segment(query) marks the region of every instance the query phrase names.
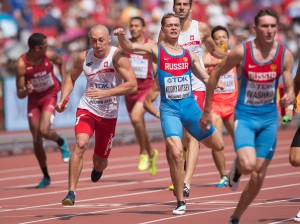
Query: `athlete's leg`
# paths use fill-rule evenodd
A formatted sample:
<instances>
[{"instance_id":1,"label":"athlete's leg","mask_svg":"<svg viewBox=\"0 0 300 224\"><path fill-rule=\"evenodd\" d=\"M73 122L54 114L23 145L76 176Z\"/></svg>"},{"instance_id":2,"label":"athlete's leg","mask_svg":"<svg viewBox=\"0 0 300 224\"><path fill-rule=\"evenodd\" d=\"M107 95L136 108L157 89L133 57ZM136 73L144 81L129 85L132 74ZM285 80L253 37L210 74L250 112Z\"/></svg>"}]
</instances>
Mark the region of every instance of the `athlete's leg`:
<instances>
[{"instance_id":1,"label":"athlete's leg","mask_svg":"<svg viewBox=\"0 0 300 224\"><path fill-rule=\"evenodd\" d=\"M44 138L49 140L56 141L59 139L59 135L57 133L54 129L51 129L51 126L54 119L54 115L53 112L49 111L42 111L41 116L41 121L39 127L39 131Z\"/></svg>"},{"instance_id":2,"label":"athlete's leg","mask_svg":"<svg viewBox=\"0 0 300 224\"><path fill-rule=\"evenodd\" d=\"M299 167L300 165L300 128L299 126L294 136L293 140L291 144L289 156L289 160L292 166Z\"/></svg>"},{"instance_id":3,"label":"athlete's leg","mask_svg":"<svg viewBox=\"0 0 300 224\"><path fill-rule=\"evenodd\" d=\"M76 135L76 144L74 150L72 151L69 163L69 190L74 191L76 190L77 185L82 168L83 164L83 156L85 151L86 151L89 141L90 138L88 134L84 133L79 133L81 134Z\"/></svg>"},{"instance_id":4,"label":"athlete's leg","mask_svg":"<svg viewBox=\"0 0 300 224\"><path fill-rule=\"evenodd\" d=\"M212 156L215 164L218 170L221 177L226 176L225 159L225 158L223 150L221 151L219 151L212 149ZM214 125L216 129L219 132L221 139L223 135L222 132L223 122L221 117L219 115L215 114L213 114L212 124Z\"/></svg>"},{"instance_id":5,"label":"athlete's leg","mask_svg":"<svg viewBox=\"0 0 300 224\"><path fill-rule=\"evenodd\" d=\"M183 165L184 161L182 155L182 143L180 137L176 136L171 136L166 139L166 143L167 147L166 146L167 153L167 157L169 162L171 179L174 186L174 190L176 197L177 201L184 201L183 192L182 190L184 186L183 181Z\"/></svg>"},{"instance_id":6,"label":"athlete's leg","mask_svg":"<svg viewBox=\"0 0 300 224\"><path fill-rule=\"evenodd\" d=\"M188 185L189 187L191 184L192 178L196 167L199 155L200 148L199 147L200 145L198 140L193 137L185 130L184 131L187 140L187 144L188 150L187 148L186 163L186 168L185 172L184 183Z\"/></svg>"},{"instance_id":7,"label":"athlete's leg","mask_svg":"<svg viewBox=\"0 0 300 224\"><path fill-rule=\"evenodd\" d=\"M259 192L263 184L267 169L271 161L271 160L266 159L262 158L257 158L255 167L253 171L251 172L251 176L249 181L243 191L238 204L233 214L234 217L239 218L240 218L247 208L257 195ZM240 151L239 149L238 154Z\"/></svg>"}]
</instances>

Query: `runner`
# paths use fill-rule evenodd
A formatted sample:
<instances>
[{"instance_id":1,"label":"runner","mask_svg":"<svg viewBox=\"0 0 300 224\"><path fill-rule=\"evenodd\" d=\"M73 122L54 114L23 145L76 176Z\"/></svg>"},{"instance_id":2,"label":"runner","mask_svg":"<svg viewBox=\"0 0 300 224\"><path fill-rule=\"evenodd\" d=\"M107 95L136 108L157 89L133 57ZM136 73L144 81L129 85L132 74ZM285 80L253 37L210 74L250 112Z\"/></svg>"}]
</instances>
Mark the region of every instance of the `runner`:
<instances>
[{"instance_id":1,"label":"runner","mask_svg":"<svg viewBox=\"0 0 300 224\"><path fill-rule=\"evenodd\" d=\"M175 14L179 16L180 20L181 30L179 37L178 42L183 48L187 49L196 54L200 62L202 67L205 68L202 61L203 47L202 49L203 43L210 53L217 58L222 58L227 55L222 50L218 48L214 41L211 37L211 32L207 24L190 19L190 14L192 6L193 0L174 0L173 5L173 10ZM184 144L185 148L184 153L187 148L186 163L186 172L185 172L183 193L185 197L189 197L192 177L198 160L199 152L199 142L185 131ZM201 110L203 111L203 107L205 96L205 90L206 88L204 83L192 74L192 86L193 94ZM165 39L164 34L161 30L159 37L159 44ZM172 186L169 187L172 189Z\"/></svg>"},{"instance_id":2,"label":"runner","mask_svg":"<svg viewBox=\"0 0 300 224\"><path fill-rule=\"evenodd\" d=\"M62 87L62 93L60 101L56 106L56 111L61 112L65 109L62 105L65 99L69 96L73 89L76 81L83 71L87 81L87 85L85 94L81 99L78 106L76 114L75 132L76 138L76 145L70 159L69 167L68 194L62 201L62 205L69 206L73 206L75 203L76 188L83 165L83 156L88 146L90 138L95 134L95 145L93 157L93 168L91 174L91 180L96 183L101 177L108 164L108 158L112 148L117 120L119 103L119 96L132 93L137 90L137 85L135 75L128 58L119 50L115 47L111 46L111 37L110 39L108 28L102 25L96 25L89 30L89 38L92 48L79 54L74 67L70 72L69 76L67 76L66 81Z\"/></svg>"},{"instance_id":3,"label":"runner","mask_svg":"<svg viewBox=\"0 0 300 224\"><path fill-rule=\"evenodd\" d=\"M199 141L201 141L208 147L212 147L216 150L223 150L224 146L219 134L212 126L203 134L199 126L194 124L198 122L202 113L195 100L191 88L191 69L196 76L206 82L209 77L205 71L201 66L198 57L193 53L180 47L178 43L178 39L180 32L180 17L170 12L162 18L161 28L165 35L164 42L159 45L149 43L145 44L139 44L130 42L125 36L125 31L121 28L117 29L113 32L118 38L119 43L122 49L141 54L147 54L153 62L157 64L157 74L155 77L160 89L161 96L160 113L162 127L167 147L167 155L169 162L171 178L175 188L174 191L176 195L177 203L177 207L173 210L173 214L180 215L185 213L186 209L186 203L184 199L182 190L184 186L183 175L182 140L183 127Z\"/></svg>"},{"instance_id":4,"label":"runner","mask_svg":"<svg viewBox=\"0 0 300 224\"><path fill-rule=\"evenodd\" d=\"M128 55L132 66L135 72L137 80L138 88L137 92L125 96L125 100L127 108L132 124L134 128L136 137L139 144L140 149L139 156L139 161L138 170L143 171L149 169L150 175L155 175L157 171L156 161L158 156L158 151L152 148L150 143L145 124L144 116L146 111L143 107L143 103L147 94L149 90L153 85L154 81L152 71L152 65L147 56L143 56L129 53L130 52L125 52L126 55ZM134 43L144 44L150 41L145 36L145 22L143 18L139 17L132 17L130 20L129 29L131 36L130 41Z\"/></svg>"},{"instance_id":5,"label":"runner","mask_svg":"<svg viewBox=\"0 0 300 224\"><path fill-rule=\"evenodd\" d=\"M237 77L235 67L224 75L221 76L220 79L224 85L224 90L216 89L214 93L212 100L212 122L215 127L219 132L222 136L222 129L224 125L233 139L234 125L234 109L237 99ZM225 160L224 151L217 152L219 151L212 150L212 155L216 166L220 174L221 178L220 182L216 184L216 187L224 187L228 185L228 180L226 172ZM212 29L211 35L218 46L228 54L228 50L227 48L229 40L229 34L226 28L222 26L217 26ZM213 69L220 61L207 52L203 57L203 62L209 73L213 70Z\"/></svg>"},{"instance_id":6,"label":"runner","mask_svg":"<svg viewBox=\"0 0 300 224\"><path fill-rule=\"evenodd\" d=\"M278 15L271 9L261 9L254 18L255 23L254 28L257 37L253 40L245 42L235 47L226 58L221 61L211 73L207 87L204 111L200 121L203 132L211 125L212 119L210 108L214 89L220 76L227 73L231 69L236 66L240 86L238 100L235 109L234 117L235 121L234 140L234 145L237 155L231 168L229 175L229 185L234 192L238 186L241 174L250 174L250 179L243 191L237 206L229 220L230 224L238 224L241 217L249 205L255 198L259 192L263 183L267 169L273 157L276 148L277 126L278 115L276 101L276 91L278 84L278 80L282 74L286 92L281 99L281 104L286 106L294 103L295 97L293 85L292 71L294 60L291 52L275 40L278 24Z\"/></svg>"},{"instance_id":7,"label":"runner","mask_svg":"<svg viewBox=\"0 0 300 224\"><path fill-rule=\"evenodd\" d=\"M57 143L61 152L63 161L68 163L70 155L68 144L65 138L59 135L51 126L54 119L55 110L55 106L57 99L57 95L60 90L60 83L54 73L54 65L58 66L63 82L65 79L65 65L62 58L53 51L48 50L47 37L40 33L34 33L29 37L28 42L29 50L20 56L16 64L16 76L17 96L22 99L28 96L28 105L27 110L29 126L33 139L33 143L34 153L38 161L40 167L43 174L43 178L36 188L44 188L50 185L51 179L47 168L46 155L43 143L43 138L54 141Z\"/></svg>"}]
</instances>

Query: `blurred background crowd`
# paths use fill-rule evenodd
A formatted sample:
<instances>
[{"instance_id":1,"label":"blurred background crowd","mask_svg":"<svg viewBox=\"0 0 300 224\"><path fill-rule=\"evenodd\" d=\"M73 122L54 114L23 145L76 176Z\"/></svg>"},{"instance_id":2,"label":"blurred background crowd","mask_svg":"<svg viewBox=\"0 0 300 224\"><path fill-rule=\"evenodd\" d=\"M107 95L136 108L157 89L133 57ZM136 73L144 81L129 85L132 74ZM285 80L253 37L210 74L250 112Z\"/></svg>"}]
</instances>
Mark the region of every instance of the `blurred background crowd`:
<instances>
[{"instance_id":1,"label":"blurred background crowd","mask_svg":"<svg viewBox=\"0 0 300 224\"><path fill-rule=\"evenodd\" d=\"M67 64L67 69L69 70L77 53L88 48L87 32L91 26L100 23L106 25L111 31L117 27L122 27L126 28L129 20L132 16L141 16L147 21L147 34L149 38L157 40L160 27L160 19L166 13L172 11L173 0L63 0L2 0L0 4L0 77L14 76L14 63L21 53L27 51L27 39L32 32L40 32L45 34L49 37L48 42L50 46L63 56ZM252 31L253 19L258 9L265 7L271 7L275 9L280 16L280 22L279 31L277 37L278 41L283 42L293 53L296 58L300 58L300 0L193 0L192 18L206 23L210 26L222 25L227 27L230 31L231 37L231 47L250 38L254 35ZM113 38L114 45L116 40Z\"/></svg>"}]
</instances>

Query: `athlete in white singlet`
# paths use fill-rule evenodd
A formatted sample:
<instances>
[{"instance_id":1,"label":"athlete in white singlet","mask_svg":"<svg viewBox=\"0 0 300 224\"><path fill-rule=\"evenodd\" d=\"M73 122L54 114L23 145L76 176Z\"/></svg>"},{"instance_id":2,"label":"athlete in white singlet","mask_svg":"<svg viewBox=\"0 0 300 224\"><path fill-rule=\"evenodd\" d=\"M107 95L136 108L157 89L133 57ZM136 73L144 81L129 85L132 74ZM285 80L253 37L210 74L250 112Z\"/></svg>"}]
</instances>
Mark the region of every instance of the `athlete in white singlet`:
<instances>
[{"instance_id":1,"label":"athlete in white singlet","mask_svg":"<svg viewBox=\"0 0 300 224\"><path fill-rule=\"evenodd\" d=\"M111 41L108 29L102 25L97 25L92 27L89 33L89 38L92 49L80 53L70 74L63 85L62 90L61 100L56 106L57 111L61 112L65 109L62 106L63 101L68 97L74 88L74 83L83 71L87 81L87 85L85 94L81 99L77 109L75 129L76 139L76 145L70 159L69 168L69 190L67 196L62 200L62 204L72 206L75 202L75 191L82 168L83 162L83 155L87 148L90 139L95 131L95 145L93 157L93 169L91 173L91 181L96 182L101 178L103 171L107 166L108 162L108 158L112 147L117 119L119 103L119 96L132 93L137 90L137 85L135 75L128 58L118 49L110 45Z\"/></svg>"}]
</instances>

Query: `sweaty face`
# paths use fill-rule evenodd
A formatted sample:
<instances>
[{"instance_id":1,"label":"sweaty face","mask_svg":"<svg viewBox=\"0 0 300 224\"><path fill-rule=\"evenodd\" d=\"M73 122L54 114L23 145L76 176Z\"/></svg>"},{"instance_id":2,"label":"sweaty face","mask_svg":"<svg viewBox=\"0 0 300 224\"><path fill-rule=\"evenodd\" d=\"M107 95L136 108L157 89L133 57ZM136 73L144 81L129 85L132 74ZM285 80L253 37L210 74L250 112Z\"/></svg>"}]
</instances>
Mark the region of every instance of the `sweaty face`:
<instances>
[{"instance_id":1,"label":"sweaty face","mask_svg":"<svg viewBox=\"0 0 300 224\"><path fill-rule=\"evenodd\" d=\"M213 34L213 38L217 46L221 48L223 46L227 46L228 44L229 39L226 32L223 30L219 30L217 31Z\"/></svg>"},{"instance_id":2,"label":"sweaty face","mask_svg":"<svg viewBox=\"0 0 300 224\"><path fill-rule=\"evenodd\" d=\"M135 19L130 22L129 29L130 33L133 38L137 38L141 36L144 30L144 26L143 28L141 21L137 19Z\"/></svg>"},{"instance_id":3,"label":"sweaty face","mask_svg":"<svg viewBox=\"0 0 300 224\"><path fill-rule=\"evenodd\" d=\"M259 18L259 20L258 25L254 27L255 29L257 38L261 39L265 42L270 43L274 41L276 33L277 33L277 22L276 18L273 17L268 15L266 15Z\"/></svg>"},{"instance_id":4,"label":"sweaty face","mask_svg":"<svg viewBox=\"0 0 300 224\"><path fill-rule=\"evenodd\" d=\"M191 7L189 3L189 0L176 0L174 5L173 10L175 13L176 14L181 18L179 19L184 19L188 18L191 11Z\"/></svg>"},{"instance_id":5,"label":"sweaty face","mask_svg":"<svg viewBox=\"0 0 300 224\"><path fill-rule=\"evenodd\" d=\"M180 22L179 18L175 17L172 17L165 19L165 23L163 27L163 32L165 33L165 37L168 38L174 39L178 38L179 35L181 30L180 27Z\"/></svg>"}]
</instances>

